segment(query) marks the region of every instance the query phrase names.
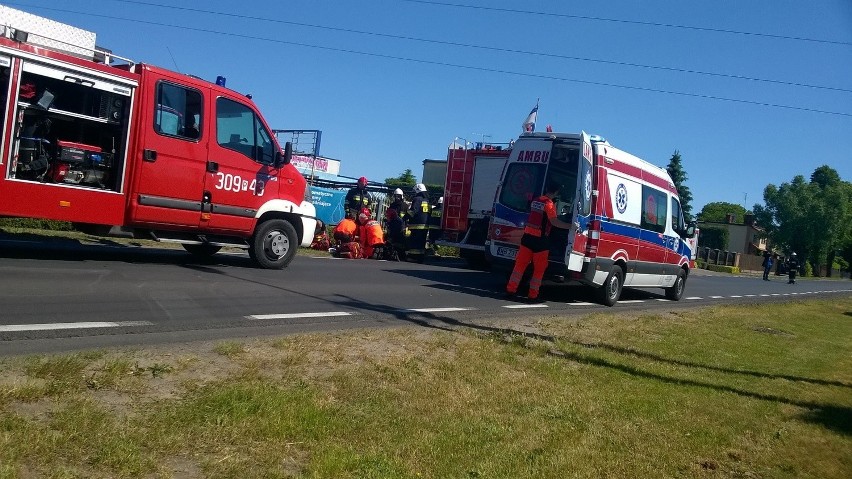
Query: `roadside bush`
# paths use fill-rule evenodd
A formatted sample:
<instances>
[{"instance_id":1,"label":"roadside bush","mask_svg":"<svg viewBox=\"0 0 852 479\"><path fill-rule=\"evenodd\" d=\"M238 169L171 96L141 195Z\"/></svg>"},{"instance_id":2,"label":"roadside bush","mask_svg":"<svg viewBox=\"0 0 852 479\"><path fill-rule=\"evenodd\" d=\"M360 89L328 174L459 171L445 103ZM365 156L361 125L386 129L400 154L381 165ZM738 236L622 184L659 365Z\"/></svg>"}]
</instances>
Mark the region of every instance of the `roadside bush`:
<instances>
[{"instance_id":1,"label":"roadside bush","mask_svg":"<svg viewBox=\"0 0 852 479\"><path fill-rule=\"evenodd\" d=\"M711 265L706 265L706 269L713 271L726 273L733 274L740 274L740 267L730 266L717 265L709 264Z\"/></svg>"},{"instance_id":2,"label":"roadside bush","mask_svg":"<svg viewBox=\"0 0 852 479\"><path fill-rule=\"evenodd\" d=\"M811 263L806 261L804 267L804 272L802 276L807 277L813 277L814 275L813 267L812 267Z\"/></svg>"},{"instance_id":3,"label":"roadside bush","mask_svg":"<svg viewBox=\"0 0 852 479\"><path fill-rule=\"evenodd\" d=\"M0 218L0 227L22 228L31 229L38 229L56 231L69 231L74 230L72 223L68 222L28 218Z\"/></svg>"}]
</instances>

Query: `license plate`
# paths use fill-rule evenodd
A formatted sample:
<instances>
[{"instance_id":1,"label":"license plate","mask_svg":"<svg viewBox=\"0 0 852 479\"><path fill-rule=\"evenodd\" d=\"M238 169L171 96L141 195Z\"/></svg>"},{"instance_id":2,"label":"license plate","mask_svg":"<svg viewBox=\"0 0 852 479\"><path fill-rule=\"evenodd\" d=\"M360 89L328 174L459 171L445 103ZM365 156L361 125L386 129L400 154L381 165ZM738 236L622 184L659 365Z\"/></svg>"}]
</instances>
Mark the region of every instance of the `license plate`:
<instances>
[{"instance_id":1,"label":"license plate","mask_svg":"<svg viewBox=\"0 0 852 479\"><path fill-rule=\"evenodd\" d=\"M517 249L508 247L498 246L496 252L496 256L500 257L514 260L517 254Z\"/></svg>"}]
</instances>

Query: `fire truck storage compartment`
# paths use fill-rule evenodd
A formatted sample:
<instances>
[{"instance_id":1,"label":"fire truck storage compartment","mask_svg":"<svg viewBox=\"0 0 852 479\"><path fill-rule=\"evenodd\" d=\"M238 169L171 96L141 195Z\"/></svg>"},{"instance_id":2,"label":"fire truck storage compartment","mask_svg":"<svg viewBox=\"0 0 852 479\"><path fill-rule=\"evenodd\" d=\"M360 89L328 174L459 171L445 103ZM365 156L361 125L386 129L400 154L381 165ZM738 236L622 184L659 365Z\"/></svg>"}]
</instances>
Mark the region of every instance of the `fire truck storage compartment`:
<instances>
[{"instance_id":1,"label":"fire truck storage compartment","mask_svg":"<svg viewBox=\"0 0 852 479\"><path fill-rule=\"evenodd\" d=\"M120 192L128 125L131 87L94 75L31 62L24 62L17 97L17 121L9 176L21 180L79 186Z\"/></svg>"}]
</instances>

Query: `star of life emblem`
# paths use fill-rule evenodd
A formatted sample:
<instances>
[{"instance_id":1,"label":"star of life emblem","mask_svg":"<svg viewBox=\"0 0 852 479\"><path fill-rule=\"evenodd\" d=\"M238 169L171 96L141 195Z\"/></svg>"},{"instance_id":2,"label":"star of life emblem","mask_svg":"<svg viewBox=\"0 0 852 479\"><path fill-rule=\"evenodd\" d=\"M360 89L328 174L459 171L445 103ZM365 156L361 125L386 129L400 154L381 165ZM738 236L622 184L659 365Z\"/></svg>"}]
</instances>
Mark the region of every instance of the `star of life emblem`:
<instances>
[{"instance_id":1,"label":"star of life emblem","mask_svg":"<svg viewBox=\"0 0 852 479\"><path fill-rule=\"evenodd\" d=\"M627 206L627 193L626 188L623 183L619 184L616 190L615 199L616 207L619 213L623 214L626 210Z\"/></svg>"}]
</instances>

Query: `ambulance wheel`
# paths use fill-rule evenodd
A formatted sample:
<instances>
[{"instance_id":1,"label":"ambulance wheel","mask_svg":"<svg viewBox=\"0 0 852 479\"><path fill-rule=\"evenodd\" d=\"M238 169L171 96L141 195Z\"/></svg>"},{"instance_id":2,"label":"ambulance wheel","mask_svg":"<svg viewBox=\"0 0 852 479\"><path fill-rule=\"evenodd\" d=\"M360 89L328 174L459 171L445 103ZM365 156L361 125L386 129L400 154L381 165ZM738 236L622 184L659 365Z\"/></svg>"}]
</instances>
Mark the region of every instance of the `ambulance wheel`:
<instances>
[{"instance_id":1,"label":"ambulance wheel","mask_svg":"<svg viewBox=\"0 0 852 479\"><path fill-rule=\"evenodd\" d=\"M599 288L598 293L600 301L605 305L610 307L616 304L620 296L623 284L623 270L618 266L613 266L603 285Z\"/></svg>"},{"instance_id":2,"label":"ambulance wheel","mask_svg":"<svg viewBox=\"0 0 852 479\"><path fill-rule=\"evenodd\" d=\"M678 274L675 282L673 286L665 289L665 294L668 299L674 301L679 301L682 297L684 291L685 285L686 275L685 271L681 269Z\"/></svg>"},{"instance_id":3,"label":"ambulance wheel","mask_svg":"<svg viewBox=\"0 0 852 479\"><path fill-rule=\"evenodd\" d=\"M281 269L285 267L291 262L297 251L298 243L296 231L290 223L284 220L272 219L259 224L253 237L250 250L250 254L260 267L267 269Z\"/></svg>"},{"instance_id":4,"label":"ambulance wheel","mask_svg":"<svg viewBox=\"0 0 852 479\"><path fill-rule=\"evenodd\" d=\"M221 248L221 246L216 246L209 244L182 244L185 250L195 256L202 257L209 257L217 253Z\"/></svg>"}]
</instances>

